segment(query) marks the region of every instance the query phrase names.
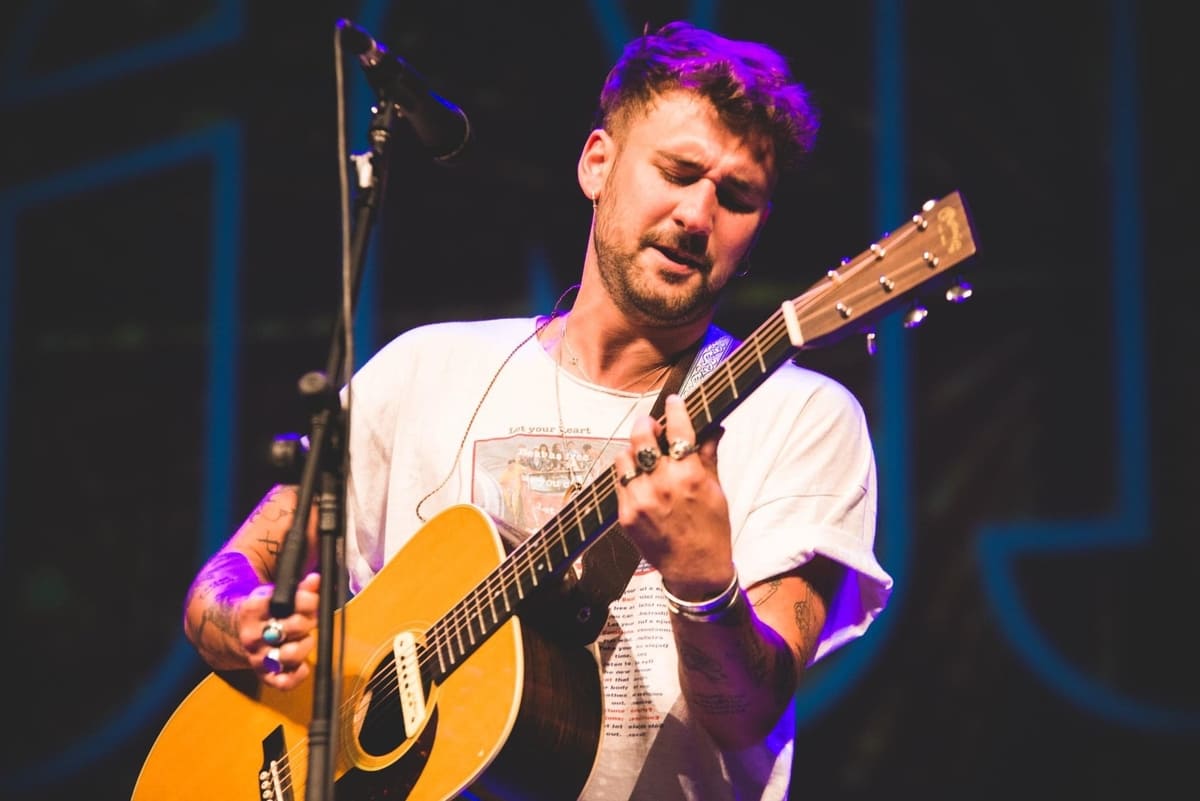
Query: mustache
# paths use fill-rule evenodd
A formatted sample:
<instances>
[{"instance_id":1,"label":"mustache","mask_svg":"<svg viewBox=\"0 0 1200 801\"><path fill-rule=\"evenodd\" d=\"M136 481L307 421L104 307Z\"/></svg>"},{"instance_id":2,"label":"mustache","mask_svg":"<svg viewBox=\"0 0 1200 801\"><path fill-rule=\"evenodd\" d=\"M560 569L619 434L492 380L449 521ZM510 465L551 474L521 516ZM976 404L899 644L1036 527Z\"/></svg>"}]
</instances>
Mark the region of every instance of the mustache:
<instances>
[{"instance_id":1,"label":"mustache","mask_svg":"<svg viewBox=\"0 0 1200 801\"><path fill-rule=\"evenodd\" d=\"M706 274L712 270L712 262L706 255L707 236L675 231L660 233L651 233L643 236L639 244L644 248L655 248L664 252L675 260L688 264Z\"/></svg>"}]
</instances>

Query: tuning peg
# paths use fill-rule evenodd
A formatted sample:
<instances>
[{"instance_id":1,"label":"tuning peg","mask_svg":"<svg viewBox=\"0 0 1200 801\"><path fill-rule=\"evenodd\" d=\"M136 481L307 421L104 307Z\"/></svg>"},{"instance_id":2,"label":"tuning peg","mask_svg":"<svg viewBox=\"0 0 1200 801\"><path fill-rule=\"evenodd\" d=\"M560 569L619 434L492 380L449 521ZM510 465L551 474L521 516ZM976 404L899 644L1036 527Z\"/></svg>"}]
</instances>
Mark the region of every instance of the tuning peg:
<instances>
[{"instance_id":1,"label":"tuning peg","mask_svg":"<svg viewBox=\"0 0 1200 801\"><path fill-rule=\"evenodd\" d=\"M875 356L878 350L876 331L869 331L866 335L866 348L868 356Z\"/></svg>"},{"instance_id":2,"label":"tuning peg","mask_svg":"<svg viewBox=\"0 0 1200 801\"><path fill-rule=\"evenodd\" d=\"M973 289L970 283L965 280L959 280L945 290L945 300L952 303L962 303L969 299L973 294Z\"/></svg>"},{"instance_id":3,"label":"tuning peg","mask_svg":"<svg viewBox=\"0 0 1200 801\"><path fill-rule=\"evenodd\" d=\"M912 308L904 317L902 323L904 328L911 329L918 327L923 323L928 315L928 309L919 303L917 303Z\"/></svg>"}]
</instances>

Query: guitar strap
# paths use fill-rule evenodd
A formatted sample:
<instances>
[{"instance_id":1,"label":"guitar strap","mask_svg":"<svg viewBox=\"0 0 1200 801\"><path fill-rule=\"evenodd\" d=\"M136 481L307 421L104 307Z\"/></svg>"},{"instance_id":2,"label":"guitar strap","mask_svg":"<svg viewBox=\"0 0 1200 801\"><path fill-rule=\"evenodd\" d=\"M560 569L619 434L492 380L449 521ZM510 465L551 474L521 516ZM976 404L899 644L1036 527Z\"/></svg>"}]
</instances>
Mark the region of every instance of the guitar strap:
<instances>
[{"instance_id":1,"label":"guitar strap","mask_svg":"<svg viewBox=\"0 0 1200 801\"><path fill-rule=\"evenodd\" d=\"M560 620L556 626L555 636L566 637L584 644L594 641L605 623L609 605L621 596L641 560L641 553L618 524L595 541L583 554L581 575L568 571L564 586L568 599L563 607L574 612L573 621ZM655 419L663 416L666 396L676 392L686 396L728 355L735 343L734 337L711 324L706 335L682 354L671 371L650 412Z\"/></svg>"}]
</instances>

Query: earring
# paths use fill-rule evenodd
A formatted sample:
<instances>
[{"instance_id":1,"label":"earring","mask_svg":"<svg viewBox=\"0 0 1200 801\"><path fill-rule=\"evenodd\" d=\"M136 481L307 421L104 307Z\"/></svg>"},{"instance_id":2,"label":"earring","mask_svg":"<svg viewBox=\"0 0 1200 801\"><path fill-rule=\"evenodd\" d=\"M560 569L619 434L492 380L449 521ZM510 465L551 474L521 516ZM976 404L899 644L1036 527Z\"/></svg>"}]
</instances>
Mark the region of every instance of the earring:
<instances>
[{"instance_id":1,"label":"earring","mask_svg":"<svg viewBox=\"0 0 1200 801\"><path fill-rule=\"evenodd\" d=\"M741 263L738 270L734 274L734 278L744 278L750 276L750 262L748 258L746 258Z\"/></svg>"},{"instance_id":2,"label":"earring","mask_svg":"<svg viewBox=\"0 0 1200 801\"><path fill-rule=\"evenodd\" d=\"M598 192L593 191L591 195L592 204L594 213L598 208Z\"/></svg>"}]
</instances>

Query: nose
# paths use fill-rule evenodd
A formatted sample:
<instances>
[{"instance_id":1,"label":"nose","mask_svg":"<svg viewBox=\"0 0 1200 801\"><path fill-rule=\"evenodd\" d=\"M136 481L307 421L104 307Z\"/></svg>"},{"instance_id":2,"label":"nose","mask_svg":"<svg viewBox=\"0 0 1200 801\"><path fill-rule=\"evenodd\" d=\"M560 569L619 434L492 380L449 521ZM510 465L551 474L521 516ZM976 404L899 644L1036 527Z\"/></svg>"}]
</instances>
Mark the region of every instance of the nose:
<instances>
[{"instance_id":1,"label":"nose","mask_svg":"<svg viewBox=\"0 0 1200 801\"><path fill-rule=\"evenodd\" d=\"M680 198L675 208L675 222L686 233L691 235L708 236L712 231L718 202L715 184L707 179L701 179L682 189Z\"/></svg>"}]
</instances>

